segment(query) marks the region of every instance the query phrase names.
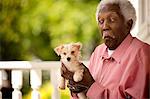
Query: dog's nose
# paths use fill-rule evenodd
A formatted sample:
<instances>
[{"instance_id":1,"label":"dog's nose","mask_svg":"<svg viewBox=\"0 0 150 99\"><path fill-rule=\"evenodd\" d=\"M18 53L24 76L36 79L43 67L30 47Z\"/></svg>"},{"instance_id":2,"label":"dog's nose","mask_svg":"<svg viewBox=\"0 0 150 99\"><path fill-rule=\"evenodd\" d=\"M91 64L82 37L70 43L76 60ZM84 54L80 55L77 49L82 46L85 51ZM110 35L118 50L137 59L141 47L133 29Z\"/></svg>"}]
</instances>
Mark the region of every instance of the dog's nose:
<instances>
[{"instance_id":1,"label":"dog's nose","mask_svg":"<svg viewBox=\"0 0 150 99\"><path fill-rule=\"evenodd\" d=\"M69 57L66 59L69 61L72 59Z\"/></svg>"}]
</instances>

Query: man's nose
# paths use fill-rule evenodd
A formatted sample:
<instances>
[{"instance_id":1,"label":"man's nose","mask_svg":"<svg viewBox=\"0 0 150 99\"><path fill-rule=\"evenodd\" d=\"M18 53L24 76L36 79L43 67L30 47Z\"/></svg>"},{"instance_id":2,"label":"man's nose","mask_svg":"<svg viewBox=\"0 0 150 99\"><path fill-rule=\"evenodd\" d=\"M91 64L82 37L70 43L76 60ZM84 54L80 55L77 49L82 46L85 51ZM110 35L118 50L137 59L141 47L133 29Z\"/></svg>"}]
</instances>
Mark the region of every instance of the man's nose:
<instances>
[{"instance_id":1,"label":"man's nose","mask_svg":"<svg viewBox=\"0 0 150 99\"><path fill-rule=\"evenodd\" d=\"M108 29L109 27L108 21L106 20L105 20L102 27L104 29Z\"/></svg>"}]
</instances>

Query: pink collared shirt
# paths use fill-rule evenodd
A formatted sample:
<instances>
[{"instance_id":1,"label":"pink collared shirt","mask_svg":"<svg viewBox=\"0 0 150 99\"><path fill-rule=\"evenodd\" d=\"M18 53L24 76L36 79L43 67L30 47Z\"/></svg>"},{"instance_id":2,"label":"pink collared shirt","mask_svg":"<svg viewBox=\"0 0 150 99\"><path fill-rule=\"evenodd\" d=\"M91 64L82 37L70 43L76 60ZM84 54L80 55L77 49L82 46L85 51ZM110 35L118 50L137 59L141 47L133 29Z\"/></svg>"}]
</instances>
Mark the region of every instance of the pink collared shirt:
<instances>
[{"instance_id":1,"label":"pink collared shirt","mask_svg":"<svg viewBox=\"0 0 150 99\"><path fill-rule=\"evenodd\" d=\"M134 38L129 34L125 39L113 53L110 57L108 55L107 48L105 44L99 45L95 50L92 55L90 59L89 69L92 75L96 82L92 84L87 93L87 96L91 99L131 99L128 97L132 97L132 99L143 99L148 98L148 91L149 93L148 83L147 83L149 79L147 79L149 75L150 59L150 46L147 44L142 42L136 38Z\"/></svg>"}]
</instances>

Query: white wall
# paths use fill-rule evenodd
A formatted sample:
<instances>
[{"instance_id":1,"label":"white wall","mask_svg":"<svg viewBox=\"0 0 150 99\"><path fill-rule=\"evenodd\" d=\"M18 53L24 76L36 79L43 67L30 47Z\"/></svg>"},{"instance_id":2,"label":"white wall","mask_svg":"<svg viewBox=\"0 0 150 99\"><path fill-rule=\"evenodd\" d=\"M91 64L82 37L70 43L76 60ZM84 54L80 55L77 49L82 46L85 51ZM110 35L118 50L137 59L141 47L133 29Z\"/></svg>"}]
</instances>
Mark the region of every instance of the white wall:
<instances>
[{"instance_id":1,"label":"white wall","mask_svg":"<svg viewBox=\"0 0 150 99\"><path fill-rule=\"evenodd\" d=\"M149 44L150 44L150 17L149 19L150 13L150 0L129 0L133 5L134 6L136 10L137 20L136 24L134 28L131 32L132 35L135 36L141 40Z\"/></svg>"},{"instance_id":2,"label":"white wall","mask_svg":"<svg viewBox=\"0 0 150 99\"><path fill-rule=\"evenodd\" d=\"M137 35L139 31L138 27L139 23L139 16L138 15L139 13L138 8L139 10L139 5L137 0L129 0L133 5L135 7L136 11L137 20L135 26L132 30L131 32L132 36L137 36Z\"/></svg>"}]
</instances>

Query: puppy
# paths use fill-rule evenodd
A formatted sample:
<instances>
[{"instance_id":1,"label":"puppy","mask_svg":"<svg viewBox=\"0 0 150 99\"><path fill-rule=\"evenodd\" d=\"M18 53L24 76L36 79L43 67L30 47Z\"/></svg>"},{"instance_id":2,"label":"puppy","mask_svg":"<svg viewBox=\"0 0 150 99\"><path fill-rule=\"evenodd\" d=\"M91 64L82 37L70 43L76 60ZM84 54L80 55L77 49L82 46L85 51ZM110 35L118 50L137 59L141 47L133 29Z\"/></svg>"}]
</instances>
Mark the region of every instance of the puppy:
<instances>
[{"instance_id":1,"label":"puppy","mask_svg":"<svg viewBox=\"0 0 150 99\"><path fill-rule=\"evenodd\" d=\"M69 43L71 44L67 44L61 45L55 48L54 50L57 54L57 55L61 56L61 62L65 65L68 70L74 73L73 78L74 81L77 82L81 81L83 77L84 68L85 68L82 64L81 66L80 57L81 57L80 52L81 47L82 49L82 44L80 43ZM61 77L61 79L59 87L61 89L65 89L65 80L67 80L63 77ZM79 98L80 99L87 99L85 94L83 93L79 93L77 94Z\"/></svg>"}]
</instances>

